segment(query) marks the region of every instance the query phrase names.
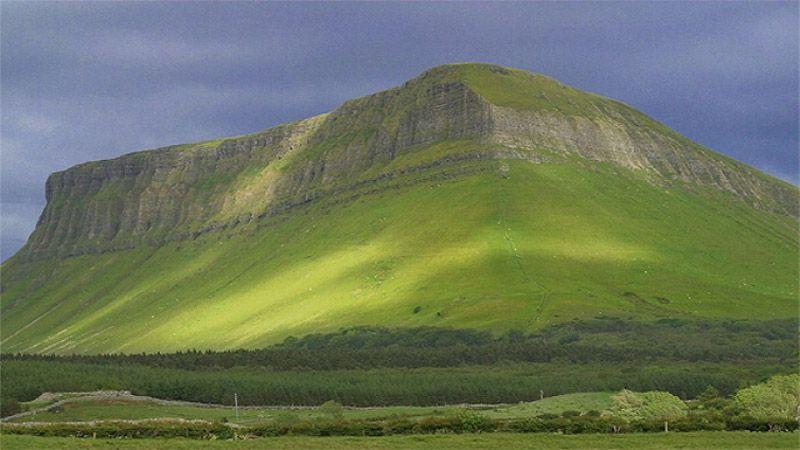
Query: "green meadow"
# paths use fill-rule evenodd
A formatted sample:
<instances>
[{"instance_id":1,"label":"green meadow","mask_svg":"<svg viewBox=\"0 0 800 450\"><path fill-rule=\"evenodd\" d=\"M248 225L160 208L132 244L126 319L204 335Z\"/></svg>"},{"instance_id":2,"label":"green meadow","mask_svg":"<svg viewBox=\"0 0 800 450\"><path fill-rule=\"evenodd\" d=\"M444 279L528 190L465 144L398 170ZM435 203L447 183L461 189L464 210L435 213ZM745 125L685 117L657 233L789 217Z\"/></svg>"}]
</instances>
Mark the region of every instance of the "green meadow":
<instances>
[{"instance_id":1,"label":"green meadow","mask_svg":"<svg viewBox=\"0 0 800 450\"><path fill-rule=\"evenodd\" d=\"M108 420L135 420L164 418L197 419L213 421L226 420L230 422L250 425L267 422L293 420L314 420L329 419L331 415L318 408L283 408L255 407L239 408L237 420L235 410L232 406L208 408L196 406L166 405L145 401L122 399L78 400L66 403L54 411L46 411L12 420L12 422L62 422ZM521 402L517 404L482 406L469 406L419 407L410 406L346 408L341 409L341 419L348 420L402 418L418 418L432 416L454 416L467 411L477 412L488 418L508 418L533 417L543 414L560 414L566 411L582 412L607 410L612 404L610 392L561 394L533 402ZM31 402L22 404L25 410L43 406Z\"/></svg>"},{"instance_id":2,"label":"green meadow","mask_svg":"<svg viewBox=\"0 0 800 450\"><path fill-rule=\"evenodd\" d=\"M798 240L793 220L759 211L723 194L697 188L657 186L626 170L599 164L532 163L518 160L466 162L436 171L433 177L409 174L357 198L329 198L267 220L156 247L142 246L130 250L68 258L55 266L45 260L3 268L8 282L2 295L3 352L74 353L168 351L190 348L207 349L258 348L293 336L332 331L351 325L431 326L485 329L497 333L512 329L535 330L557 323L606 315L638 320L665 318L786 318L796 313ZM446 174L458 170L469 174L453 178Z\"/></svg>"}]
</instances>

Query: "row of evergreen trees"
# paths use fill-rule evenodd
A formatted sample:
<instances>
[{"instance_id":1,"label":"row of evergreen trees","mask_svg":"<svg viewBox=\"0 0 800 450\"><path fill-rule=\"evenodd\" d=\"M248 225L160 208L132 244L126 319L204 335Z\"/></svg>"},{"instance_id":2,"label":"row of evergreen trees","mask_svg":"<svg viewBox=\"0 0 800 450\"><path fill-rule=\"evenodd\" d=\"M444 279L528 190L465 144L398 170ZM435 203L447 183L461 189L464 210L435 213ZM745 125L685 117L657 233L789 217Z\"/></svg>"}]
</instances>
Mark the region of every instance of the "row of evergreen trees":
<instances>
[{"instance_id":1,"label":"row of evergreen trees","mask_svg":"<svg viewBox=\"0 0 800 450\"><path fill-rule=\"evenodd\" d=\"M3 400L29 401L44 392L90 391L103 389L130 390L135 394L168 399L232 405L236 393L241 405L319 405L330 399L351 406L434 405L469 403L509 403L539 399L541 390L547 396L578 392L632 390L641 391L664 390L683 398L692 398L710 385L727 394L774 374L791 372L792 368L778 365L726 363L620 363L564 364L550 363L479 366L466 368L380 369L328 371L270 371L258 368L241 368L198 371L147 367L139 365L105 365L41 361L5 361L0 394Z\"/></svg>"}]
</instances>

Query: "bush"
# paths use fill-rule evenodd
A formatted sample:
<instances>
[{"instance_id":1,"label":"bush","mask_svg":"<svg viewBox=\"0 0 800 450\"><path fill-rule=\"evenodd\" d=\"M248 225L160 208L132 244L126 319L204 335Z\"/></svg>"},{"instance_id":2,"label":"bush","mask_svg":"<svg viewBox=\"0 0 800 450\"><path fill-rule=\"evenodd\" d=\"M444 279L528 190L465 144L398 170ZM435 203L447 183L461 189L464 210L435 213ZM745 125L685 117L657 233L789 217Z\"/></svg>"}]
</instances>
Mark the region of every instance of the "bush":
<instances>
[{"instance_id":1,"label":"bush","mask_svg":"<svg viewBox=\"0 0 800 450\"><path fill-rule=\"evenodd\" d=\"M196 439L229 439L235 436L234 430L230 427L221 423L158 420L134 423L124 422L82 423L39 423L31 425L4 424L2 432L12 434L23 434L47 437L93 437L114 439L119 438L163 438L180 437Z\"/></svg>"},{"instance_id":2,"label":"bush","mask_svg":"<svg viewBox=\"0 0 800 450\"><path fill-rule=\"evenodd\" d=\"M721 431L726 429L725 421L721 417L714 415L689 415L689 416L669 422L669 430L679 432L702 431Z\"/></svg>"},{"instance_id":3,"label":"bush","mask_svg":"<svg viewBox=\"0 0 800 450\"><path fill-rule=\"evenodd\" d=\"M494 428L494 422L487 418L487 417L469 412L464 412L459 417L461 421L461 429L465 432L477 433L485 431L492 431Z\"/></svg>"},{"instance_id":4,"label":"bush","mask_svg":"<svg viewBox=\"0 0 800 450\"><path fill-rule=\"evenodd\" d=\"M555 432L569 434L594 433L643 432L663 432L664 420L643 420L628 422L611 416L595 417L589 416L493 420L477 414L464 414L457 417L427 417L419 420L401 419L378 421L361 420L347 421L302 421L291 424L270 423L235 429L223 423L175 421L165 421L85 423L43 423L31 425L13 424L3 424L3 433L43 436L117 438L166 438L179 437L193 439L231 439L237 437L236 432L255 437L270 437L287 435L324 436L377 436L397 434L414 434L480 432L498 431L524 433ZM671 431L742 430L763 432L772 431L794 431L798 429L798 422L792 419L780 418L762 419L745 416L732 417L723 422L721 415L693 414L668 422Z\"/></svg>"},{"instance_id":5,"label":"bush","mask_svg":"<svg viewBox=\"0 0 800 450\"><path fill-rule=\"evenodd\" d=\"M670 421L686 416L688 408L682 400L670 393L656 391L639 393L626 390L612 397L615 405L608 411L607 415L630 422L637 421Z\"/></svg>"},{"instance_id":6,"label":"bush","mask_svg":"<svg viewBox=\"0 0 800 450\"><path fill-rule=\"evenodd\" d=\"M545 429L545 420L538 418L528 418L524 419L515 419L504 421L497 431L521 433L529 433L549 431Z\"/></svg>"},{"instance_id":7,"label":"bush","mask_svg":"<svg viewBox=\"0 0 800 450\"><path fill-rule=\"evenodd\" d=\"M423 434L449 432L458 432L462 431L462 423L459 417L427 417L418 421L412 428L412 432L415 434Z\"/></svg>"},{"instance_id":8,"label":"bush","mask_svg":"<svg viewBox=\"0 0 800 450\"><path fill-rule=\"evenodd\" d=\"M414 428L418 422L407 419L401 419L397 420L389 421L384 424L384 433L388 435L395 434L411 434L414 432Z\"/></svg>"},{"instance_id":9,"label":"bush","mask_svg":"<svg viewBox=\"0 0 800 450\"><path fill-rule=\"evenodd\" d=\"M282 436L288 434L290 429L290 425L278 423L271 423L259 425L251 426L247 428L247 434L258 437L273 437Z\"/></svg>"},{"instance_id":10,"label":"bush","mask_svg":"<svg viewBox=\"0 0 800 450\"><path fill-rule=\"evenodd\" d=\"M763 420L794 417L800 409L800 374L783 376L775 376L763 383L740 390L735 397L735 403L745 415Z\"/></svg>"},{"instance_id":11,"label":"bush","mask_svg":"<svg viewBox=\"0 0 800 450\"><path fill-rule=\"evenodd\" d=\"M322 404L318 408L320 412L331 416L335 418L342 418L344 409L341 404L333 400L329 400Z\"/></svg>"},{"instance_id":12,"label":"bush","mask_svg":"<svg viewBox=\"0 0 800 450\"><path fill-rule=\"evenodd\" d=\"M386 434L383 424L378 422L360 421L352 421L348 422L340 422L337 424L338 428L338 432L342 435L353 436L382 436Z\"/></svg>"},{"instance_id":13,"label":"bush","mask_svg":"<svg viewBox=\"0 0 800 450\"><path fill-rule=\"evenodd\" d=\"M794 431L798 429L798 421L791 418L783 418L779 417L773 418L755 418L751 416L738 416L729 419L726 424L726 429L732 431L742 430L763 432L772 431Z\"/></svg>"}]
</instances>

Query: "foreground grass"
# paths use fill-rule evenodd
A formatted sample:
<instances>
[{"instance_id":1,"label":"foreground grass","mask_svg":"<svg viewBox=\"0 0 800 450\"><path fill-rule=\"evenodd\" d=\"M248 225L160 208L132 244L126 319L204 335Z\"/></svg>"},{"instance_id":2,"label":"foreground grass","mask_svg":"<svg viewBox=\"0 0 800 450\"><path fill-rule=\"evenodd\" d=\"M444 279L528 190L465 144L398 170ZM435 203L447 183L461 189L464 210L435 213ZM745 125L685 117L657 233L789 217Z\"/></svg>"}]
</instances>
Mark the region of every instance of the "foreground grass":
<instances>
[{"instance_id":1,"label":"foreground grass","mask_svg":"<svg viewBox=\"0 0 800 450\"><path fill-rule=\"evenodd\" d=\"M25 449L93 449L98 448L131 449L160 449L229 448L238 450L267 448L278 449L410 449L425 448L448 449L498 448L533 449L648 449L652 450L671 449L774 449L797 448L800 436L796 433L699 432L691 433L604 435L511 434L505 433L450 435L432 435L369 437L286 437L258 439L243 441L203 441L178 439L104 440L69 438L47 438L27 436L0 435L0 445L4 450Z\"/></svg>"}]
</instances>

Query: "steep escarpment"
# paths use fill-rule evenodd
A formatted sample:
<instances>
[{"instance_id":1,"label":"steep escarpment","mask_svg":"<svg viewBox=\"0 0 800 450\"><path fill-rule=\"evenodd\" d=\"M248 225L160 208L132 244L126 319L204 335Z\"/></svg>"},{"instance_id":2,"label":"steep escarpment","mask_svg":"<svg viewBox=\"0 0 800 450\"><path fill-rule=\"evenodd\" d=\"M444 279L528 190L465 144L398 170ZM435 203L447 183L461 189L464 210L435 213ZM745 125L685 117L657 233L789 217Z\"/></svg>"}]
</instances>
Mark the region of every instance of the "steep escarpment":
<instances>
[{"instance_id":1,"label":"steep escarpment","mask_svg":"<svg viewBox=\"0 0 800 450\"><path fill-rule=\"evenodd\" d=\"M582 92L544 76L523 71L492 66L468 65L462 69L465 83L489 102L492 121L492 141L517 148L545 148L561 155L573 155L593 161L607 162L642 172L654 182L667 185L684 182L728 192L758 208L797 218L799 209L797 188L767 176L750 167L702 147L642 113L620 102Z\"/></svg>"},{"instance_id":2,"label":"steep escarpment","mask_svg":"<svg viewBox=\"0 0 800 450\"><path fill-rule=\"evenodd\" d=\"M303 137L313 131L323 118L318 117L279 127L258 134L220 141L169 147L153 151L138 152L112 160L87 163L50 176L46 185L47 205L24 251L35 257L65 256L129 247L143 238L155 243L168 237L203 225L226 211L223 194L229 189L230 183L246 169L264 167L282 158L296 146L303 145Z\"/></svg>"},{"instance_id":3,"label":"steep escarpment","mask_svg":"<svg viewBox=\"0 0 800 450\"><path fill-rule=\"evenodd\" d=\"M624 115L610 109L602 119L573 116L566 117L559 113L539 111L523 111L493 105L491 111L494 126L492 138L494 142L514 148L547 148L560 155L573 155L593 161L607 162L640 172L655 183L666 185L681 183L707 187L726 192L757 208L794 217L798 216L797 188L777 180L771 179L758 171L700 146L639 114Z\"/></svg>"},{"instance_id":4,"label":"steep escarpment","mask_svg":"<svg viewBox=\"0 0 800 450\"><path fill-rule=\"evenodd\" d=\"M358 181L365 169L390 162L411 147L442 140L471 138L480 139L490 132L489 105L459 82L445 82L433 76L423 76L395 89L347 102L333 112L247 136L170 147L126 155L116 159L83 164L49 176L46 187L47 205L21 256L29 258L59 257L126 248L141 243L155 244L265 216L317 197L326 191Z\"/></svg>"},{"instance_id":5,"label":"steep escarpment","mask_svg":"<svg viewBox=\"0 0 800 450\"><path fill-rule=\"evenodd\" d=\"M47 205L31 237L19 256L26 258L60 257L132 247L140 243L156 244L262 218L366 179L364 173L379 173L407 153L437 141L468 139L481 144L480 153L487 157L562 160L575 156L637 170L658 184L687 183L726 191L760 209L797 217L797 189L694 144L626 105L572 89L547 77L491 65L469 64L436 67L402 86L345 103L331 113L246 136L135 153L112 160L88 163L51 175L46 184ZM448 154L435 155L446 160Z\"/></svg>"}]
</instances>

